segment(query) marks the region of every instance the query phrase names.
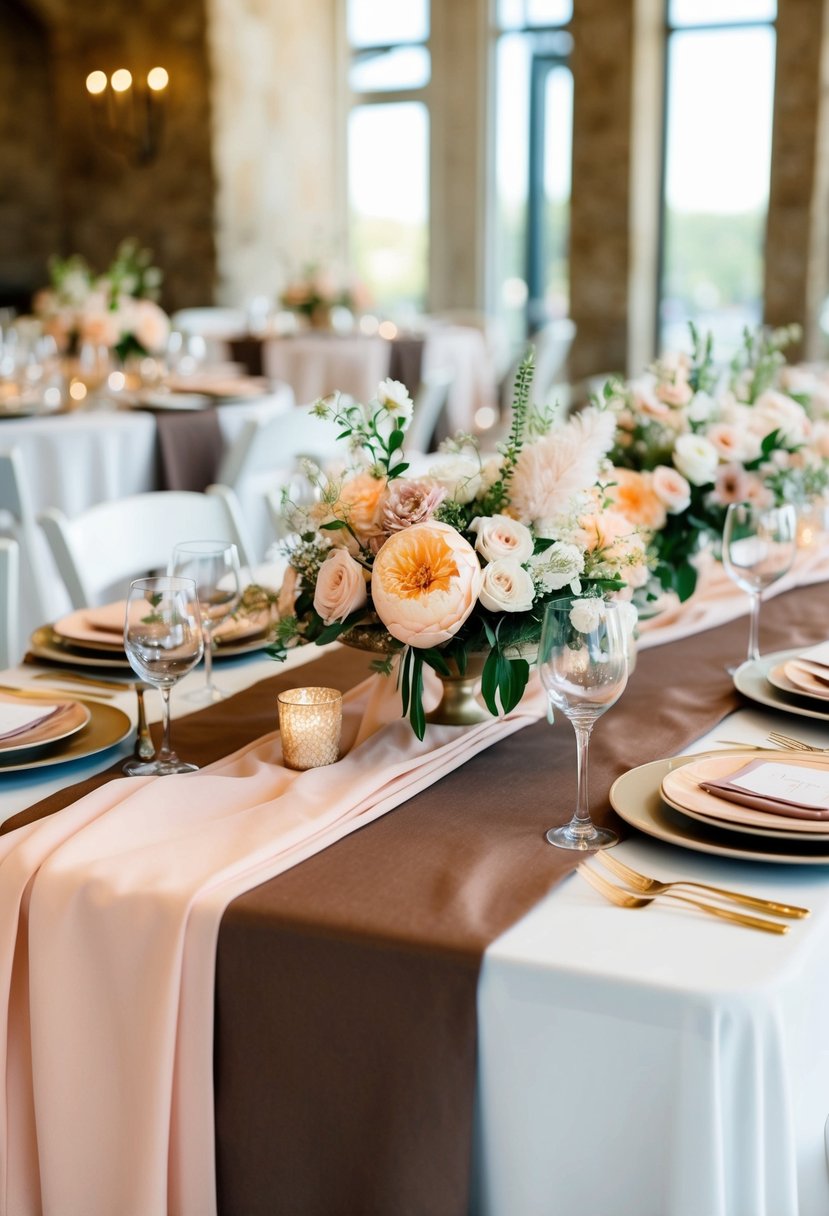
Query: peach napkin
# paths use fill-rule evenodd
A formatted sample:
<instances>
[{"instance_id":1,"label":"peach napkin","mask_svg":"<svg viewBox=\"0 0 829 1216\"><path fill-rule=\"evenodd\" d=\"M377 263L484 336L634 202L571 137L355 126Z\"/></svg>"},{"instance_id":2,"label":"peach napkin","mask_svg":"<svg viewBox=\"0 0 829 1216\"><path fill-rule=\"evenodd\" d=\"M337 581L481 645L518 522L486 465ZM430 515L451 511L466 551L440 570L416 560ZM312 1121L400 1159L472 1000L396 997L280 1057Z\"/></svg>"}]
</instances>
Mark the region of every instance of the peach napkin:
<instances>
[{"instance_id":1,"label":"peach napkin","mask_svg":"<svg viewBox=\"0 0 829 1216\"><path fill-rule=\"evenodd\" d=\"M0 1194L9 1213L51 1212L66 1216L173 1213L183 1216L211 1216L215 1211L212 1070L214 969L218 926L230 900L319 851L401 803L493 743L543 715L546 701L536 680L513 713L469 728L430 726L421 743L402 719L393 681L373 677L344 697L343 758L333 766L297 773L283 768L277 732L196 773L176 777L113 780L63 811L0 838L0 979L5 1102L0 1104Z\"/></svg>"}]
</instances>

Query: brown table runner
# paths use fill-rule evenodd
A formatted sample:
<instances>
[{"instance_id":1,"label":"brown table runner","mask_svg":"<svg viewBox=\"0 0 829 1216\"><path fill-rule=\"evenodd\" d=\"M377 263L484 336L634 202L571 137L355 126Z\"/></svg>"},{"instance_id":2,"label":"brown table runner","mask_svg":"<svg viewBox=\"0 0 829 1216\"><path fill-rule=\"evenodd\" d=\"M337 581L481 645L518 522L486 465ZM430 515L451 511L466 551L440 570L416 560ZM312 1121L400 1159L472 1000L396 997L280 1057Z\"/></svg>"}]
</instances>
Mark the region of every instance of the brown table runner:
<instances>
[{"instance_id":1,"label":"brown table runner","mask_svg":"<svg viewBox=\"0 0 829 1216\"><path fill-rule=\"evenodd\" d=\"M208 407L204 409L177 412L155 411L161 489L169 490L185 490L202 492L215 481L224 450L224 442L215 408Z\"/></svg>"},{"instance_id":2,"label":"brown table runner","mask_svg":"<svg viewBox=\"0 0 829 1216\"><path fill-rule=\"evenodd\" d=\"M218 1196L222 1215L361 1216L459 1216L467 1211L475 1073L477 977L483 950L576 865L580 857L551 849L542 841L545 829L570 817L576 787L573 729L562 719L552 728L541 722L504 740L377 822L231 903L222 922L217 955L215 1065ZM594 815L599 822L611 819L606 792L616 775L637 764L681 749L740 703L724 667L744 653L748 626L743 618L718 629L642 653L624 698L598 726L591 755ZM365 671L366 656L344 651L259 684L231 701L176 723L176 743L182 755L205 762L272 727L275 690L312 679L346 688ZM769 650L817 642L826 636L823 586L790 592L763 607L763 644ZM5 824L4 830L68 804L106 778L106 774L51 798Z\"/></svg>"}]
</instances>

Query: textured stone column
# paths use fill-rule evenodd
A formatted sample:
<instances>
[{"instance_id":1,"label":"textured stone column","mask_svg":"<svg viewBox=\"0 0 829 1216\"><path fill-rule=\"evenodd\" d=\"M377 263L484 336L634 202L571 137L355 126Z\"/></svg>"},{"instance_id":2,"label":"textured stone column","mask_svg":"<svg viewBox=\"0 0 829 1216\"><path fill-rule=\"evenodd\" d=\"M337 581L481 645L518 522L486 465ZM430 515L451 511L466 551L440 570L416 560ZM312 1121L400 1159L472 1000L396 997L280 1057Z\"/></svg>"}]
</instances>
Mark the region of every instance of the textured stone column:
<instances>
[{"instance_id":1,"label":"textured stone column","mask_svg":"<svg viewBox=\"0 0 829 1216\"><path fill-rule=\"evenodd\" d=\"M804 328L803 354L811 358L825 354L825 343L818 326L819 309L829 290L829 0L780 0L778 7L776 77L772 160L765 268L765 320L774 326L798 321Z\"/></svg>"}]
</instances>

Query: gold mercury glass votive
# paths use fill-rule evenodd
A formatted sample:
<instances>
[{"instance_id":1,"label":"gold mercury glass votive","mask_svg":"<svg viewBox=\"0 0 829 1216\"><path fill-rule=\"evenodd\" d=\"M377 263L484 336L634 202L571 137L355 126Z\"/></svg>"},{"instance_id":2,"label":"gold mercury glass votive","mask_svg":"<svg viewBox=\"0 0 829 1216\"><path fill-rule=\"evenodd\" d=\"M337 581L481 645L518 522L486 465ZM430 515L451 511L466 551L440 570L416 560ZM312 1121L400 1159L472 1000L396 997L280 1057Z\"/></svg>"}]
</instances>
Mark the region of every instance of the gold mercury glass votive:
<instances>
[{"instance_id":1,"label":"gold mercury glass votive","mask_svg":"<svg viewBox=\"0 0 829 1216\"><path fill-rule=\"evenodd\" d=\"M305 770L334 763L338 759L342 719L342 695L337 690L318 687L308 687L288 690L277 695L280 730L284 764L288 769Z\"/></svg>"}]
</instances>

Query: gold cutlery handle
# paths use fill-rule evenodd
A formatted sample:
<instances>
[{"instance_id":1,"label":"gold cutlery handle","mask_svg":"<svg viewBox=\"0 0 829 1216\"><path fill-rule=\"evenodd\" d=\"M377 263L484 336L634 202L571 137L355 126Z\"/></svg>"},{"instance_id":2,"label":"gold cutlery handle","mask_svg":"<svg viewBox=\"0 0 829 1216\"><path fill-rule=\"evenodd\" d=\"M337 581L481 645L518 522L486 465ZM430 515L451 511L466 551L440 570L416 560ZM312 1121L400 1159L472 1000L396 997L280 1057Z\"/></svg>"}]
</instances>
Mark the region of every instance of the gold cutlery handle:
<instances>
[{"instance_id":1,"label":"gold cutlery handle","mask_svg":"<svg viewBox=\"0 0 829 1216\"><path fill-rule=\"evenodd\" d=\"M667 898L671 898L693 906L702 911L722 919L745 926L780 935L786 934L790 927L786 924L749 915L680 895L667 892Z\"/></svg>"},{"instance_id":2,"label":"gold cutlery handle","mask_svg":"<svg viewBox=\"0 0 829 1216\"><path fill-rule=\"evenodd\" d=\"M796 919L804 918L810 915L809 909L764 898L752 896L731 890L722 888L709 884L686 880L682 880L680 885L715 894L732 902Z\"/></svg>"}]
</instances>

